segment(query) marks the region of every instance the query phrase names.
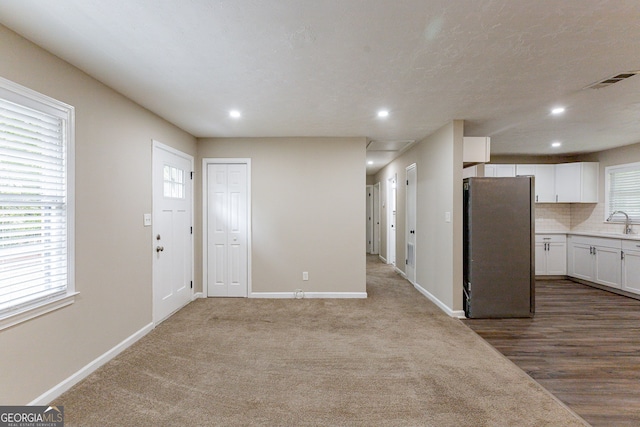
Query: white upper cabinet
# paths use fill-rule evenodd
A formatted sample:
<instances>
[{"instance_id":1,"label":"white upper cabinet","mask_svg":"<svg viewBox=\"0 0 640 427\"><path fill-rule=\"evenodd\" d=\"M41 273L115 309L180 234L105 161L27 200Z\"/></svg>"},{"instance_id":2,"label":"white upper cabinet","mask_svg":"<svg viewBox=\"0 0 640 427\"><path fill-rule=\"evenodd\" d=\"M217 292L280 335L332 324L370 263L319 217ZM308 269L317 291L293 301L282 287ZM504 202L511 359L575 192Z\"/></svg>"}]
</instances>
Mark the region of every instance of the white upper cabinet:
<instances>
[{"instance_id":1,"label":"white upper cabinet","mask_svg":"<svg viewBox=\"0 0 640 427\"><path fill-rule=\"evenodd\" d=\"M575 163L567 163L555 165L555 190L556 202L575 203L598 203L598 186L599 162L577 162Z\"/></svg>"},{"instance_id":2,"label":"white upper cabinet","mask_svg":"<svg viewBox=\"0 0 640 427\"><path fill-rule=\"evenodd\" d=\"M555 178L556 165L552 164L534 164L520 165L520 164L516 166L516 175L530 175L535 177L535 202L540 203L552 203L556 201Z\"/></svg>"},{"instance_id":3,"label":"white upper cabinet","mask_svg":"<svg viewBox=\"0 0 640 427\"><path fill-rule=\"evenodd\" d=\"M490 161L490 137L463 137L463 161L465 164L472 163L485 163Z\"/></svg>"},{"instance_id":4,"label":"white upper cabinet","mask_svg":"<svg viewBox=\"0 0 640 427\"><path fill-rule=\"evenodd\" d=\"M486 177L516 177L516 164L485 164L484 175Z\"/></svg>"}]
</instances>

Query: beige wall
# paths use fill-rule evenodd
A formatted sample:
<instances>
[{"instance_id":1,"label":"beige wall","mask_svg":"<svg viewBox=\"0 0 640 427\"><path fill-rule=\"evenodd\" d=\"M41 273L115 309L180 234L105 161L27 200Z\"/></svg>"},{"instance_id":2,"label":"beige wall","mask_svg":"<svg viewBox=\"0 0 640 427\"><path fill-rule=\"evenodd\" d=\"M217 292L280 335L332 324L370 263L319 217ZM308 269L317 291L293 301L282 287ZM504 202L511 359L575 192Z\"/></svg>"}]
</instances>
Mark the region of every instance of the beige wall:
<instances>
[{"instance_id":1,"label":"beige wall","mask_svg":"<svg viewBox=\"0 0 640 427\"><path fill-rule=\"evenodd\" d=\"M201 169L203 158L251 158L252 228L252 292L291 292L299 288L306 292L366 292L365 221L365 160L366 138L223 138L199 139L197 166ZM196 235L196 249L201 248L202 235ZM302 271L309 271L309 281L302 282ZM196 193L201 194L201 180L197 180ZM201 207L196 207L198 221L201 221ZM201 266L196 264L196 271L201 271Z\"/></svg>"},{"instance_id":2,"label":"beige wall","mask_svg":"<svg viewBox=\"0 0 640 427\"><path fill-rule=\"evenodd\" d=\"M623 227L620 223L609 223L605 222L605 167L640 162L640 143L631 145L625 146L604 151L580 156L575 159L578 161L595 161L599 162L599 204L571 204L571 231L621 232ZM634 226L636 232L640 227Z\"/></svg>"},{"instance_id":3,"label":"beige wall","mask_svg":"<svg viewBox=\"0 0 640 427\"><path fill-rule=\"evenodd\" d=\"M75 304L5 330L0 331L0 404L26 404L62 381L152 321L151 300L152 291L151 274L151 227L143 227L143 213L151 213L151 139L155 139L196 156L196 139L142 108L73 67L0 26L0 76L74 106L76 113L76 290L80 292Z\"/></svg>"},{"instance_id":4,"label":"beige wall","mask_svg":"<svg viewBox=\"0 0 640 427\"><path fill-rule=\"evenodd\" d=\"M462 157L463 121L456 120L444 126L432 135L424 139L376 174L375 181L381 183L381 198L386 207L388 179L396 173L397 177L396 259L398 268L404 271L405 250L406 194L406 167L414 163L417 167L416 282L452 311L462 310ZM380 251L382 257L387 258L387 239L386 233L388 221L386 209L382 209L381 221L382 238ZM445 222L445 212L450 212L453 220L449 223Z\"/></svg>"},{"instance_id":5,"label":"beige wall","mask_svg":"<svg viewBox=\"0 0 640 427\"><path fill-rule=\"evenodd\" d=\"M620 232L622 227L621 223L608 223L604 221L605 211L605 169L609 166L640 162L640 143L634 144L594 153L572 156L492 156L491 163L556 163L582 161L592 161L599 162L599 203L545 204L536 204L536 230L543 231L567 231Z\"/></svg>"}]
</instances>

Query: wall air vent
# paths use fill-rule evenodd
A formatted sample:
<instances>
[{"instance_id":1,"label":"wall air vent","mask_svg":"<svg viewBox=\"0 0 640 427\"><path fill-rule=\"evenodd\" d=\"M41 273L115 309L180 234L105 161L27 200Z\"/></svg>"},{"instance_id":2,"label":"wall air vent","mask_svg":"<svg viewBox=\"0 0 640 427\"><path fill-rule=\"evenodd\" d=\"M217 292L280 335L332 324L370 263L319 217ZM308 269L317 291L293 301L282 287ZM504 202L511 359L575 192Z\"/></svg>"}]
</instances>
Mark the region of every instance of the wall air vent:
<instances>
[{"instance_id":1,"label":"wall air vent","mask_svg":"<svg viewBox=\"0 0 640 427\"><path fill-rule=\"evenodd\" d=\"M616 75L597 82L587 86L586 88L591 89L598 89L603 88L609 86L618 82L629 78L635 75L640 73L640 71L631 71L629 72L621 73Z\"/></svg>"}]
</instances>

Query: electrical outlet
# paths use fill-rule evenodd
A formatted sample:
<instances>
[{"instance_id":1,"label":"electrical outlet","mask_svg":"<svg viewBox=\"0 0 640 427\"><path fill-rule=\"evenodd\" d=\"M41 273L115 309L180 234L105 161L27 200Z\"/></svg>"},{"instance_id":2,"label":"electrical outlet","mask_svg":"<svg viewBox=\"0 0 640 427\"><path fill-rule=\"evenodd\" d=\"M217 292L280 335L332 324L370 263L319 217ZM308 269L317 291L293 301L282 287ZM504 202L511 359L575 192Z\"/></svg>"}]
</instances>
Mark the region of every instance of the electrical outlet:
<instances>
[{"instance_id":1,"label":"electrical outlet","mask_svg":"<svg viewBox=\"0 0 640 427\"><path fill-rule=\"evenodd\" d=\"M303 272L302 275L302 279L303 281L307 281L309 280L309 276L308 272Z\"/></svg>"}]
</instances>

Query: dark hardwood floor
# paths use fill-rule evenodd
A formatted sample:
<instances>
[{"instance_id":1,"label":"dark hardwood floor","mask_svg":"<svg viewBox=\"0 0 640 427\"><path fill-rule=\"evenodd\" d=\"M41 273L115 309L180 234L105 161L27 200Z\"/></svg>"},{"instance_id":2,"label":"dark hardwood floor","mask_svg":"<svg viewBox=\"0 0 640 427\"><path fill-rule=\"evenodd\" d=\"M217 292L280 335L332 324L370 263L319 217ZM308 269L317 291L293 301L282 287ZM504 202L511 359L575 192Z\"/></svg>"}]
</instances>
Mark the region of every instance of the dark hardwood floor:
<instances>
[{"instance_id":1,"label":"dark hardwood floor","mask_svg":"<svg viewBox=\"0 0 640 427\"><path fill-rule=\"evenodd\" d=\"M536 281L536 311L534 319L466 319L462 321L593 426L640 426L640 301L565 280Z\"/></svg>"}]
</instances>

